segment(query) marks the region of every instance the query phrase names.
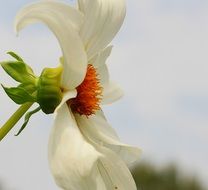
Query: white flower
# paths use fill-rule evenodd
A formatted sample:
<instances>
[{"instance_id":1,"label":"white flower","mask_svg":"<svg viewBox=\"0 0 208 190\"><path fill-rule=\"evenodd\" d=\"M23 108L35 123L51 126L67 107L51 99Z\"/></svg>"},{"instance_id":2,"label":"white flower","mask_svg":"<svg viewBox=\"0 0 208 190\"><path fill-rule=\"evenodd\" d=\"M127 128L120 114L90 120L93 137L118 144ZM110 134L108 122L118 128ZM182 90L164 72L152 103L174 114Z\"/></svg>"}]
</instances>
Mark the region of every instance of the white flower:
<instances>
[{"instance_id":1,"label":"white flower","mask_svg":"<svg viewBox=\"0 0 208 190\"><path fill-rule=\"evenodd\" d=\"M109 75L105 62L111 52L112 46L107 47L122 25L125 14L125 4L124 0L78 0L79 7L75 8L58 1L49 0L31 4L20 11L16 18L16 28L17 32L21 29L30 24L38 22L44 22L56 36L59 41L63 54L63 70L61 87L63 90L64 95L61 103L56 110L54 125L50 136L49 145L49 164L52 173L58 186L66 190L136 190L136 186L127 165L135 161L138 157L140 153L139 149L121 143L118 137L106 120L100 107L101 104L106 104L114 102L122 96L122 92L118 86L109 81Z\"/></svg>"}]
</instances>

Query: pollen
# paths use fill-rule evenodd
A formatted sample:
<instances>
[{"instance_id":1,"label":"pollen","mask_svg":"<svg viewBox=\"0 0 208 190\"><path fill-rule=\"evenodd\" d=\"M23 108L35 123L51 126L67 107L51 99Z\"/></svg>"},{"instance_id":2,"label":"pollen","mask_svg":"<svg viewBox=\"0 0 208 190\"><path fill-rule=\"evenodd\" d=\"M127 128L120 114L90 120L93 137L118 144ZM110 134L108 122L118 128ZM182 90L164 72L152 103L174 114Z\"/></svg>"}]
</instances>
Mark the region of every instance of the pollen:
<instances>
[{"instance_id":1,"label":"pollen","mask_svg":"<svg viewBox=\"0 0 208 190\"><path fill-rule=\"evenodd\" d=\"M99 76L96 69L92 66L94 65L89 64L87 70L86 75L84 80L77 88L77 97L73 99L71 99L69 103L73 112L78 113L81 115L86 115L87 117L91 115L95 114L96 111L100 110L100 104L102 97L102 88L100 84L100 81Z\"/></svg>"}]
</instances>

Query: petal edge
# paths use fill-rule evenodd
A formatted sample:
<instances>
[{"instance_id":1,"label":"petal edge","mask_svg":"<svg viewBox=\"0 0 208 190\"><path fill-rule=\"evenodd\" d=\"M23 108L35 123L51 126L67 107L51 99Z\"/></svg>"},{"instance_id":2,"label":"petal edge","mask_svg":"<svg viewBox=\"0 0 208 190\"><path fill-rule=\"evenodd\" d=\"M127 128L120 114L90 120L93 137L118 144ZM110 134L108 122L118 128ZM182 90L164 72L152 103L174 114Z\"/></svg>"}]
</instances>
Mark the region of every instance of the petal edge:
<instances>
[{"instance_id":1,"label":"petal edge","mask_svg":"<svg viewBox=\"0 0 208 190\"><path fill-rule=\"evenodd\" d=\"M76 29L75 25L77 18L77 24L78 22L77 29L79 26L81 17L79 12L77 10L77 16L75 16L75 10L69 6L67 9L72 11L68 13L68 17L71 14L75 21L71 21L71 18L65 18L60 12L60 7L47 6L43 5L43 1L38 3L29 5L21 10L17 15L15 24L17 31L30 24L38 22L42 22L47 25L57 38L60 44L63 53L64 59L64 69L63 73L62 82L63 87L69 89L73 89L79 85L83 80L85 76L87 67L87 56L81 39Z\"/></svg>"}]
</instances>

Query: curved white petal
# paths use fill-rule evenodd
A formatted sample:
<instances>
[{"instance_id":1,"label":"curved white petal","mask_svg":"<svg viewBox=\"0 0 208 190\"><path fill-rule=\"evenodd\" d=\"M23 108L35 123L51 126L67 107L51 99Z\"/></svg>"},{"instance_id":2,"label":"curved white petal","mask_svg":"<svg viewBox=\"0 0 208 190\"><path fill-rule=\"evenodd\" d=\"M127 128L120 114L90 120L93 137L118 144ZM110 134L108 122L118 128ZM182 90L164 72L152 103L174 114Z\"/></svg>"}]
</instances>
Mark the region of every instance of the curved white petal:
<instances>
[{"instance_id":1,"label":"curved white petal","mask_svg":"<svg viewBox=\"0 0 208 190\"><path fill-rule=\"evenodd\" d=\"M96 69L98 73L98 78L99 76L101 86L102 86L107 83L109 82L109 73L106 63L107 59L111 53L112 49L112 46L108 46L110 47L105 48L102 52L98 53L94 58L89 61L89 63L93 65Z\"/></svg>"},{"instance_id":2,"label":"curved white petal","mask_svg":"<svg viewBox=\"0 0 208 190\"><path fill-rule=\"evenodd\" d=\"M109 83L109 77L110 79L108 68L106 64L103 64L103 65L98 68L97 67L98 77L100 81L101 86L103 87L107 84Z\"/></svg>"},{"instance_id":3,"label":"curved white petal","mask_svg":"<svg viewBox=\"0 0 208 190\"><path fill-rule=\"evenodd\" d=\"M118 189L123 190L129 189L134 190L135 186L133 179L127 167L124 163L116 154L104 147L94 143L90 144L90 141L82 135L82 133L78 127L74 117L70 109L65 103L57 112L55 120L53 129L52 129L49 141L49 155L48 153L50 169L53 175L58 186L65 190L107 190L118 187Z\"/></svg>"},{"instance_id":4,"label":"curved white petal","mask_svg":"<svg viewBox=\"0 0 208 190\"><path fill-rule=\"evenodd\" d=\"M64 68L62 82L63 87L69 89L73 89L79 85L83 80L85 76L86 72L87 64L87 58L83 44L77 31L82 20L82 16L79 11L77 11L69 6L64 5L60 3L60 4L54 1L43 1L38 3L32 4L22 9L18 14L16 18L15 25L17 31L32 23L41 22L45 23L56 36L60 44L63 53L64 61Z\"/></svg>"},{"instance_id":5,"label":"curved white petal","mask_svg":"<svg viewBox=\"0 0 208 190\"><path fill-rule=\"evenodd\" d=\"M120 99L123 95L124 94L122 89L115 83L111 81L103 85L103 98L101 103L102 105L109 104L110 104Z\"/></svg>"},{"instance_id":6,"label":"curved white petal","mask_svg":"<svg viewBox=\"0 0 208 190\"><path fill-rule=\"evenodd\" d=\"M123 96L123 92L119 86L111 81L110 82L109 72L106 63L107 59L111 53L112 49L112 46L109 46L103 50L91 59L89 62L91 64L97 69L99 80L100 78L100 83L103 88L103 96L101 104L109 104L114 102L121 98Z\"/></svg>"},{"instance_id":7,"label":"curved white petal","mask_svg":"<svg viewBox=\"0 0 208 190\"><path fill-rule=\"evenodd\" d=\"M94 65L93 66L97 68L101 67L106 63L107 59L110 55L112 51L113 46L109 46L107 47L95 56L88 62Z\"/></svg>"},{"instance_id":8,"label":"curved white petal","mask_svg":"<svg viewBox=\"0 0 208 190\"><path fill-rule=\"evenodd\" d=\"M52 129L49 141L49 153L48 155L50 168L53 175L58 186L66 190L97 190L96 180L94 180L95 174L94 172L97 160L100 155L95 149L92 145L87 142L82 135L77 125L73 115L70 109L69 109L65 103L57 112L55 120L53 129Z\"/></svg>"},{"instance_id":9,"label":"curved white petal","mask_svg":"<svg viewBox=\"0 0 208 190\"><path fill-rule=\"evenodd\" d=\"M108 149L103 147L100 147L98 148L103 155L104 156L100 157L97 166L98 164L98 169L101 174L101 175L106 186L106 190L137 190L137 188L133 178L128 168L125 164L115 153Z\"/></svg>"},{"instance_id":10,"label":"curved white petal","mask_svg":"<svg viewBox=\"0 0 208 190\"><path fill-rule=\"evenodd\" d=\"M74 98L77 96L77 90L71 90L73 91L68 91L63 94L63 97L61 102L57 107L55 111L55 114L63 105L64 104L69 100L69 99Z\"/></svg>"},{"instance_id":11,"label":"curved white petal","mask_svg":"<svg viewBox=\"0 0 208 190\"><path fill-rule=\"evenodd\" d=\"M138 148L134 147L121 143L116 133L113 128L109 125L104 116L102 112L103 111L99 111L94 115L89 117L83 116L81 116L77 114L75 116L78 124L80 128L84 135L94 143L109 148L115 152L128 164L130 164L136 161L139 157L141 152Z\"/></svg>"},{"instance_id":12,"label":"curved white petal","mask_svg":"<svg viewBox=\"0 0 208 190\"><path fill-rule=\"evenodd\" d=\"M32 3L21 10L21 14L18 14L16 18L18 20L19 18L17 17L23 17L23 15L26 15L32 10L38 9L36 10L45 9L49 10L48 9L52 10L57 13L55 14L60 14L64 17L65 17L66 22L70 22L77 31L79 31L81 26L82 25L84 20L84 16L81 12L65 3L60 1L54 0L48 0L44 1L41 1L37 3ZM17 25L19 25L18 28L14 28L19 30L23 29L25 24L23 23L19 24Z\"/></svg>"},{"instance_id":13,"label":"curved white petal","mask_svg":"<svg viewBox=\"0 0 208 190\"><path fill-rule=\"evenodd\" d=\"M79 4L79 8L83 13L85 16L85 20L80 32L80 36L81 35L85 45L86 51L87 49L88 58L90 59L109 44L112 40L119 30L123 22L125 15L125 0L78 0Z\"/></svg>"}]
</instances>

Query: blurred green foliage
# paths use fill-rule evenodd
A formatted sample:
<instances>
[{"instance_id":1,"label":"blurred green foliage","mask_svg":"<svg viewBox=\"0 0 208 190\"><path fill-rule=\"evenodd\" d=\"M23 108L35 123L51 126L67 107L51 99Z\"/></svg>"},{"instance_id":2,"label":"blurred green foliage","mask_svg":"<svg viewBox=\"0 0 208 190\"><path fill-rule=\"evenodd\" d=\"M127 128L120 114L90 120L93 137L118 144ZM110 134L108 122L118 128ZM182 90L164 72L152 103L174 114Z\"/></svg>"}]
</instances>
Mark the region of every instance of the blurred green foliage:
<instances>
[{"instance_id":1,"label":"blurred green foliage","mask_svg":"<svg viewBox=\"0 0 208 190\"><path fill-rule=\"evenodd\" d=\"M132 173L137 185L138 190L205 190L201 185L197 178L193 176L188 176L182 175L178 168L176 166L172 165L167 166L159 169L154 166L151 164L145 163L141 163L132 169Z\"/></svg>"}]
</instances>

